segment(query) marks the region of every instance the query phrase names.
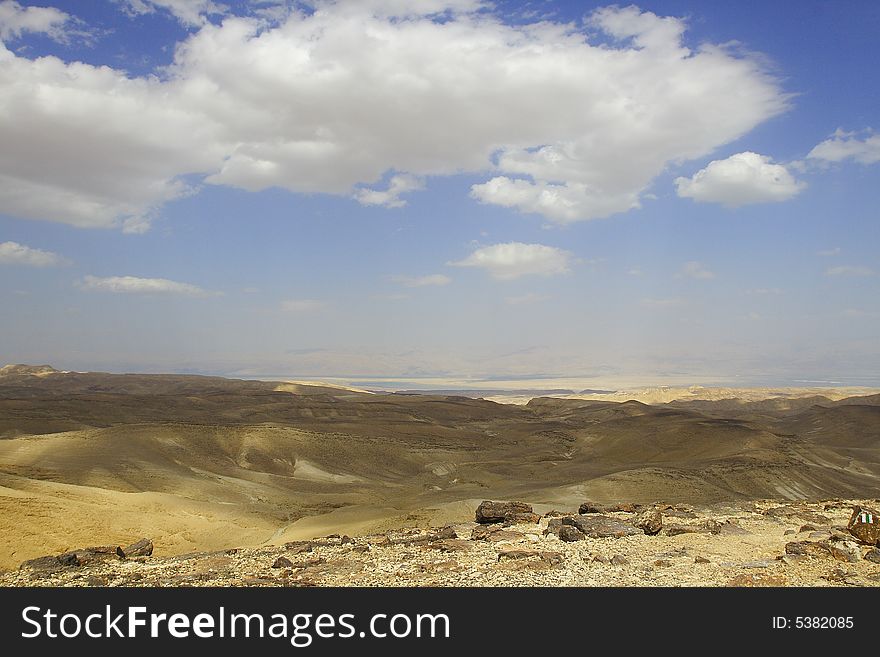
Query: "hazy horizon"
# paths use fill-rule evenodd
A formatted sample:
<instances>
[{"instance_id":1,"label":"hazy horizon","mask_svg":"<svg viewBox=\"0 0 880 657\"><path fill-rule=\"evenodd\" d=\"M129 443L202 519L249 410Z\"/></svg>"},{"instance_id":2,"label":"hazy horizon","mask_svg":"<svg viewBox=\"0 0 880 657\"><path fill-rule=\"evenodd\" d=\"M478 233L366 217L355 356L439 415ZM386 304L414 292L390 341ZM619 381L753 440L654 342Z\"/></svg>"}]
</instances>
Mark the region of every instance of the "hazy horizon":
<instances>
[{"instance_id":1,"label":"hazy horizon","mask_svg":"<svg viewBox=\"0 0 880 657\"><path fill-rule=\"evenodd\" d=\"M0 0L0 307L4 308L0 363L47 363L64 370L217 374L222 376L375 382L384 386L624 388L643 385L880 386L880 69L880 4L856 1L753 4L644 1L624 9L607 3L449 0L339 2L130 0L92 2Z\"/></svg>"}]
</instances>

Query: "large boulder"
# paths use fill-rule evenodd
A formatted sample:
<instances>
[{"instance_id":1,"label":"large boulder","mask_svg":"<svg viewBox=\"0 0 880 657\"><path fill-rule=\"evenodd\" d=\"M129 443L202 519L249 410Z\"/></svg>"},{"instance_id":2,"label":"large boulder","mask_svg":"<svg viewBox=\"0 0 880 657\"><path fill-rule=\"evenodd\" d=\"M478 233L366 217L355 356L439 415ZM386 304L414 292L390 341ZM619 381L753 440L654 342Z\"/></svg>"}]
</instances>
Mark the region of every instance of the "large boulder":
<instances>
[{"instance_id":1,"label":"large boulder","mask_svg":"<svg viewBox=\"0 0 880 657\"><path fill-rule=\"evenodd\" d=\"M476 510L475 519L477 523L483 524L503 522L509 518L513 519L519 514L532 514L533 510L531 505L521 502L509 502L489 501L487 500L482 502Z\"/></svg>"},{"instance_id":2,"label":"large boulder","mask_svg":"<svg viewBox=\"0 0 880 657\"><path fill-rule=\"evenodd\" d=\"M585 538L585 534L572 525L562 525L559 530L558 536L561 541L568 542L574 542L582 540Z\"/></svg>"},{"instance_id":3,"label":"large boulder","mask_svg":"<svg viewBox=\"0 0 880 657\"><path fill-rule=\"evenodd\" d=\"M643 530L615 518L599 514L580 514L576 516L564 518L563 525L571 525L575 527L588 537L595 538L606 538L611 537L618 538L626 536L643 534Z\"/></svg>"},{"instance_id":4,"label":"large boulder","mask_svg":"<svg viewBox=\"0 0 880 657\"><path fill-rule=\"evenodd\" d=\"M640 529L647 535L656 535L662 530L662 514L660 510L656 509L650 509L638 515L633 522L634 526Z\"/></svg>"},{"instance_id":5,"label":"large boulder","mask_svg":"<svg viewBox=\"0 0 880 657\"><path fill-rule=\"evenodd\" d=\"M861 542L870 545L877 545L880 540L880 513L873 509L867 507L855 506L851 517L847 525L847 530Z\"/></svg>"},{"instance_id":6,"label":"large boulder","mask_svg":"<svg viewBox=\"0 0 880 657\"><path fill-rule=\"evenodd\" d=\"M122 549L124 557L129 558L143 556L151 556L154 548L154 546L151 540L147 538L144 538Z\"/></svg>"}]
</instances>

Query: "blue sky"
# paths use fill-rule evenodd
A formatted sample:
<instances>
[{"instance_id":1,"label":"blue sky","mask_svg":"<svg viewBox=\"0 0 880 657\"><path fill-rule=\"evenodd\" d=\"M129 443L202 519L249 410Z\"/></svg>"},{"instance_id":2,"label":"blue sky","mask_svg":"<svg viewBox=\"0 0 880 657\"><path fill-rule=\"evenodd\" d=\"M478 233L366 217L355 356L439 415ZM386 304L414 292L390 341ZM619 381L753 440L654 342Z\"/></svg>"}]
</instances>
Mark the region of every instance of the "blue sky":
<instances>
[{"instance_id":1,"label":"blue sky","mask_svg":"<svg viewBox=\"0 0 880 657\"><path fill-rule=\"evenodd\" d=\"M0 2L0 362L41 362L76 370L201 372L240 375L468 383L539 380L596 388L648 383L880 385L880 139L879 6L872 2L643 2L637 7L586 3L455 0L316 2L157 0Z\"/></svg>"}]
</instances>

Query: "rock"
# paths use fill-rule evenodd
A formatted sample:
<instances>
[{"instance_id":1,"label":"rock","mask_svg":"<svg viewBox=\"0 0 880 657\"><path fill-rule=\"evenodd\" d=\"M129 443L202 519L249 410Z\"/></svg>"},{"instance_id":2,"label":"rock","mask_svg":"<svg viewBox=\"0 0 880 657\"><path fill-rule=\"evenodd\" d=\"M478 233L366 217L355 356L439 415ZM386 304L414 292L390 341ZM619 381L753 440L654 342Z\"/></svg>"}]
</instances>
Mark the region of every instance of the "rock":
<instances>
[{"instance_id":1,"label":"rock","mask_svg":"<svg viewBox=\"0 0 880 657\"><path fill-rule=\"evenodd\" d=\"M87 585L91 587L104 587L108 584L105 579L94 575L90 575L86 580Z\"/></svg>"},{"instance_id":2,"label":"rock","mask_svg":"<svg viewBox=\"0 0 880 657\"><path fill-rule=\"evenodd\" d=\"M581 504L578 509L578 514L606 513L607 509L605 505L598 504L598 503L588 501Z\"/></svg>"},{"instance_id":3,"label":"rock","mask_svg":"<svg viewBox=\"0 0 880 657\"><path fill-rule=\"evenodd\" d=\"M504 530L499 530L488 535L486 539L488 542L493 543L503 541L513 541L522 539L524 535L520 532Z\"/></svg>"},{"instance_id":4,"label":"rock","mask_svg":"<svg viewBox=\"0 0 880 657\"><path fill-rule=\"evenodd\" d=\"M856 542L844 540L838 540L829 542L829 549L831 556L839 561L851 563L855 563L861 560L861 550Z\"/></svg>"},{"instance_id":5,"label":"rock","mask_svg":"<svg viewBox=\"0 0 880 657\"><path fill-rule=\"evenodd\" d=\"M665 527L664 533L668 536L674 536L689 533L706 533L709 531L702 527L694 525L670 525Z\"/></svg>"},{"instance_id":6,"label":"rock","mask_svg":"<svg viewBox=\"0 0 880 657\"><path fill-rule=\"evenodd\" d=\"M816 531L817 527L811 524L805 524L800 527L798 531L801 533L808 532Z\"/></svg>"},{"instance_id":7,"label":"rock","mask_svg":"<svg viewBox=\"0 0 880 657\"><path fill-rule=\"evenodd\" d=\"M509 515L505 517L503 522L504 526L510 526L516 524L528 523L535 524L540 523L540 516L533 513L514 513L516 514Z\"/></svg>"},{"instance_id":8,"label":"rock","mask_svg":"<svg viewBox=\"0 0 880 657\"><path fill-rule=\"evenodd\" d=\"M798 555L786 554L784 555L780 555L776 557L776 560L782 562L787 565L793 565L809 559L810 557L806 555Z\"/></svg>"},{"instance_id":9,"label":"rock","mask_svg":"<svg viewBox=\"0 0 880 657\"><path fill-rule=\"evenodd\" d=\"M495 533L493 532L501 531L500 527L494 526L486 526L483 525L475 527L472 531L471 536L471 540L487 540L490 534Z\"/></svg>"},{"instance_id":10,"label":"rock","mask_svg":"<svg viewBox=\"0 0 880 657\"><path fill-rule=\"evenodd\" d=\"M607 509L608 512L614 512L637 513L644 505L630 503L621 503L608 508Z\"/></svg>"},{"instance_id":11,"label":"rock","mask_svg":"<svg viewBox=\"0 0 880 657\"><path fill-rule=\"evenodd\" d=\"M784 575L779 574L761 573L746 573L735 576L725 584L729 587L783 587L787 585L787 581Z\"/></svg>"},{"instance_id":12,"label":"rock","mask_svg":"<svg viewBox=\"0 0 880 657\"><path fill-rule=\"evenodd\" d=\"M615 566L623 566L629 564L629 560L625 557L621 555L616 555L611 558L610 563Z\"/></svg>"},{"instance_id":13,"label":"rock","mask_svg":"<svg viewBox=\"0 0 880 657\"><path fill-rule=\"evenodd\" d=\"M799 541L795 542L790 542L785 545L785 553L791 555L801 555L817 557L825 557L830 555L830 551L827 545L823 543L819 543L808 541Z\"/></svg>"},{"instance_id":14,"label":"rock","mask_svg":"<svg viewBox=\"0 0 880 657\"><path fill-rule=\"evenodd\" d=\"M154 548L153 542L147 538L142 538L142 539L128 546L122 550L125 557L129 558L141 556L151 556Z\"/></svg>"},{"instance_id":15,"label":"rock","mask_svg":"<svg viewBox=\"0 0 880 657\"><path fill-rule=\"evenodd\" d=\"M96 546L75 550L61 554L57 558L65 565L71 565L80 566L109 559L124 559L125 555L121 547L117 546Z\"/></svg>"},{"instance_id":16,"label":"rock","mask_svg":"<svg viewBox=\"0 0 880 657\"><path fill-rule=\"evenodd\" d=\"M620 537L643 534L643 531L629 524L608 516L593 514L568 517L563 519L563 525L570 525L574 526L587 536L594 538Z\"/></svg>"},{"instance_id":17,"label":"rock","mask_svg":"<svg viewBox=\"0 0 880 657\"><path fill-rule=\"evenodd\" d=\"M703 564L711 563L710 560L704 557L700 556L696 556L694 559L694 563L698 563Z\"/></svg>"},{"instance_id":18,"label":"rock","mask_svg":"<svg viewBox=\"0 0 880 657\"><path fill-rule=\"evenodd\" d=\"M307 553L313 551L315 545L310 541L295 541L293 542L288 542L283 545L284 549L293 554Z\"/></svg>"},{"instance_id":19,"label":"rock","mask_svg":"<svg viewBox=\"0 0 880 657\"><path fill-rule=\"evenodd\" d=\"M439 540L450 539L457 539L458 536L454 528L450 525L443 528L434 534L435 539Z\"/></svg>"},{"instance_id":20,"label":"rock","mask_svg":"<svg viewBox=\"0 0 880 657\"><path fill-rule=\"evenodd\" d=\"M603 555L596 555L592 557L592 561L604 564L609 564L610 560L606 557Z\"/></svg>"},{"instance_id":21,"label":"rock","mask_svg":"<svg viewBox=\"0 0 880 657\"><path fill-rule=\"evenodd\" d=\"M554 509L546 513L545 513L543 517L548 518L555 518L563 516L567 514Z\"/></svg>"},{"instance_id":22,"label":"rock","mask_svg":"<svg viewBox=\"0 0 880 657\"><path fill-rule=\"evenodd\" d=\"M62 568L66 565L76 565L74 564L66 564L62 563L57 556L44 556L23 562L19 567L19 569L28 569L38 571L53 571Z\"/></svg>"},{"instance_id":23,"label":"rock","mask_svg":"<svg viewBox=\"0 0 880 657\"><path fill-rule=\"evenodd\" d=\"M552 518L548 523L543 533L544 537L551 534L558 536L563 525L563 518Z\"/></svg>"},{"instance_id":24,"label":"rock","mask_svg":"<svg viewBox=\"0 0 880 657\"><path fill-rule=\"evenodd\" d=\"M512 517L518 514L531 514L533 510L531 505L521 502L504 502L490 501L486 500L481 503L477 509L475 515L476 522L482 524L503 522L508 516Z\"/></svg>"},{"instance_id":25,"label":"rock","mask_svg":"<svg viewBox=\"0 0 880 657\"><path fill-rule=\"evenodd\" d=\"M430 548L439 550L443 552L459 552L469 550L473 547L472 542L466 540L454 538L450 538L434 542L429 544Z\"/></svg>"},{"instance_id":26,"label":"rock","mask_svg":"<svg viewBox=\"0 0 880 657\"><path fill-rule=\"evenodd\" d=\"M831 532L827 531L813 531L808 534L807 538L811 540L826 540L832 537Z\"/></svg>"},{"instance_id":27,"label":"rock","mask_svg":"<svg viewBox=\"0 0 880 657\"><path fill-rule=\"evenodd\" d=\"M294 565L289 559L283 556L279 556L274 562L271 567L274 568L290 568Z\"/></svg>"},{"instance_id":28,"label":"rock","mask_svg":"<svg viewBox=\"0 0 880 657\"><path fill-rule=\"evenodd\" d=\"M740 536L749 535L752 533L742 527L738 523L728 520L719 524L718 533L726 535Z\"/></svg>"},{"instance_id":29,"label":"rock","mask_svg":"<svg viewBox=\"0 0 880 657\"><path fill-rule=\"evenodd\" d=\"M561 525L558 535L559 539L565 542L573 542L583 540L585 539L585 534L576 527L571 525Z\"/></svg>"},{"instance_id":30,"label":"rock","mask_svg":"<svg viewBox=\"0 0 880 657\"><path fill-rule=\"evenodd\" d=\"M662 530L662 513L656 509L643 511L633 522L634 526L642 530L646 535L656 535Z\"/></svg>"},{"instance_id":31,"label":"rock","mask_svg":"<svg viewBox=\"0 0 880 657\"><path fill-rule=\"evenodd\" d=\"M667 559L659 559L654 561L653 565L656 567L670 567L674 565L672 561Z\"/></svg>"},{"instance_id":32,"label":"rock","mask_svg":"<svg viewBox=\"0 0 880 657\"><path fill-rule=\"evenodd\" d=\"M880 549L874 548L866 553L864 556L864 559L871 562L880 564Z\"/></svg>"},{"instance_id":33,"label":"rock","mask_svg":"<svg viewBox=\"0 0 880 657\"><path fill-rule=\"evenodd\" d=\"M785 530L783 535L792 535L796 533L796 531L792 529L788 529L786 530Z\"/></svg>"},{"instance_id":34,"label":"rock","mask_svg":"<svg viewBox=\"0 0 880 657\"><path fill-rule=\"evenodd\" d=\"M855 506L851 517L847 525L847 530L861 542L870 545L877 545L880 540L880 514L875 510L868 507Z\"/></svg>"}]
</instances>

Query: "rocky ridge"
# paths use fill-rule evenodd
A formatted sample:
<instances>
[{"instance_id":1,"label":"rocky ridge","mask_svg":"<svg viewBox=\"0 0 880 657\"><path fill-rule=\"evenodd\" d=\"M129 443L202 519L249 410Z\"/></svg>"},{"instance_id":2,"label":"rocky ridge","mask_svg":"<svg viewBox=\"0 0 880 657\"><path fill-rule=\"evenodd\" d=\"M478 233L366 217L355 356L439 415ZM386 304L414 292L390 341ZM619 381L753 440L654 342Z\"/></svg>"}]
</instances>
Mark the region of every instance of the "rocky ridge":
<instances>
[{"instance_id":1,"label":"rocky ridge","mask_svg":"<svg viewBox=\"0 0 880 657\"><path fill-rule=\"evenodd\" d=\"M358 537L334 535L280 545L173 556L155 555L152 541L144 538L127 546L101 546L77 549L24 562L18 570L0 574L1 586L640 586L880 586L880 519L876 510L880 500L831 500L823 502L755 502L697 508L686 504L621 505L607 506L585 502L577 513L552 511L539 517L526 503L485 501L478 509L474 521L439 528L417 527Z\"/></svg>"}]
</instances>

